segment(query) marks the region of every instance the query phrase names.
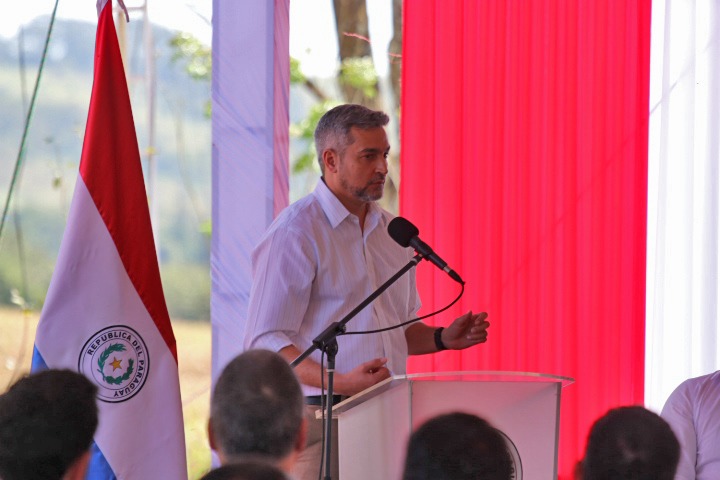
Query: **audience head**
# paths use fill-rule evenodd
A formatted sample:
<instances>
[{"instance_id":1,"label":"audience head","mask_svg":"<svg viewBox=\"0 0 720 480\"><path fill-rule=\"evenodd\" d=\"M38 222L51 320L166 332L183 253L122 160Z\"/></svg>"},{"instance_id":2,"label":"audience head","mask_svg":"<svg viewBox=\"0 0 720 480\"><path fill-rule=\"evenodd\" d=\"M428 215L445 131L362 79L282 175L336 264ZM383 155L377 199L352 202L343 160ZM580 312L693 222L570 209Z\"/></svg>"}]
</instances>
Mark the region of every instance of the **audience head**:
<instances>
[{"instance_id":1,"label":"audience head","mask_svg":"<svg viewBox=\"0 0 720 480\"><path fill-rule=\"evenodd\" d=\"M510 480L513 471L512 460L503 436L485 420L471 414L456 412L437 416L424 423L411 435L408 445L403 480Z\"/></svg>"},{"instance_id":2,"label":"audience head","mask_svg":"<svg viewBox=\"0 0 720 480\"><path fill-rule=\"evenodd\" d=\"M249 455L259 455L271 458L285 469L291 466L295 456L304 446L305 437L304 410L304 397L299 383L290 365L277 353L266 350L249 350L234 358L223 370L216 383L212 398L209 425L210 443L224 465Z\"/></svg>"},{"instance_id":3,"label":"audience head","mask_svg":"<svg viewBox=\"0 0 720 480\"><path fill-rule=\"evenodd\" d=\"M364 106L356 104L344 104L335 107L326 112L319 121L314 132L315 145L321 170L324 175L324 163L322 157L324 150L333 149L342 157L347 146L355 142L350 129L356 127L364 130L386 126L389 122L389 116L383 112L372 110Z\"/></svg>"},{"instance_id":4,"label":"audience head","mask_svg":"<svg viewBox=\"0 0 720 480\"><path fill-rule=\"evenodd\" d=\"M200 480L288 480L288 477L278 467L266 460L254 458L248 458L235 463L226 464L212 470L205 474Z\"/></svg>"},{"instance_id":5,"label":"audience head","mask_svg":"<svg viewBox=\"0 0 720 480\"><path fill-rule=\"evenodd\" d=\"M678 441L670 427L660 416L640 406L626 406L612 409L594 423L589 433L585 456L582 463L581 474L583 480L622 480L626 479L641 480L673 480L679 460L680 448Z\"/></svg>"},{"instance_id":6,"label":"audience head","mask_svg":"<svg viewBox=\"0 0 720 480\"><path fill-rule=\"evenodd\" d=\"M4 480L27 480L42 479L83 478L89 457L89 451L98 422L98 411L95 397L98 389L84 375L68 370L45 370L22 378L0 397L0 477Z\"/></svg>"}]
</instances>

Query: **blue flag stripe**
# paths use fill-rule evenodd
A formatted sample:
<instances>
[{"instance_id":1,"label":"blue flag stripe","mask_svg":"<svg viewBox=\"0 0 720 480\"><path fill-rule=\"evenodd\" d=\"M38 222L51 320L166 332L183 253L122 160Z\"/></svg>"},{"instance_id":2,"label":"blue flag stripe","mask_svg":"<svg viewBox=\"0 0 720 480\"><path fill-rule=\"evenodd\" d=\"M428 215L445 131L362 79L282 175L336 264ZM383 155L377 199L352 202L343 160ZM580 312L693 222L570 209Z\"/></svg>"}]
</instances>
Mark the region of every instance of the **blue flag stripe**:
<instances>
[{"instance_id":1,"label":"blue flag stripe","mask_svg":"<svg viewBox=\"0 0 720 480\"><path fill-rule=\"evenodd\" d=\"M36 372L46 370L50 369L49 368L44 359L38 350L36 346L34 346L31 367L31 372Z\"/></svg>"},{"instance_id":2,"label":"blue flag stripe","mask_svg":"<svg viewBox=\"0 0 720 480\"><path fill-rule=\"evenodd\" d=\"M116 480L116 477L112 469L97 445L94 441L91 446L91 456L86 477L86 480Z\"/></svg>"}]
</instances>

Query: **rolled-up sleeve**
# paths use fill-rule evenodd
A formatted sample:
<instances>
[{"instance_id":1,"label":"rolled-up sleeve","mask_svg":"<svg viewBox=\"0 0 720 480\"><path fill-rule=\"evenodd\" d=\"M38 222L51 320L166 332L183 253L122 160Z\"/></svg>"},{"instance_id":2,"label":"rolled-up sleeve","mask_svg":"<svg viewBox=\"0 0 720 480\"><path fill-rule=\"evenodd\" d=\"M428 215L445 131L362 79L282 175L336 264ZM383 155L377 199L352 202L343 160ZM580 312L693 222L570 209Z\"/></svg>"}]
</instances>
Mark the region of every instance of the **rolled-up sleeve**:
<instances>
[{"instance_id":1,"label":"rolled-up sleeve","mask_svg":"<svg viewBox=\"0 0 720 480\"><path fill-rule=\"evenodd\" d=\"M253 283L251 288L245 332L245 349L258 348L278 351L294 343L307 310L317 266L316 255L312 244L303 233L290 228L280 228L269 232L265 235L252 254Z\"/></svg>"}]
</instances>

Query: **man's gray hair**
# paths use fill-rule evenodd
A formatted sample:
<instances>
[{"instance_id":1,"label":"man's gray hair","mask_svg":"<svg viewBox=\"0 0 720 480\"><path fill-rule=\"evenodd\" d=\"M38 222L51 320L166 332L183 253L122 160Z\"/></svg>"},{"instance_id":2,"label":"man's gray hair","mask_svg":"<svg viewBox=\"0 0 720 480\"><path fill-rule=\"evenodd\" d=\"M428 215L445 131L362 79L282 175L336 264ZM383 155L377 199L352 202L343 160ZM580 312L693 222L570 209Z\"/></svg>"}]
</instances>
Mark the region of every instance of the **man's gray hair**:
<instances>
[{"instance_id":1,"label":"man's gray hair","mask_svg":"<svg viewBox=\"0 0 720 480\"><path fill-rule=\"evenodd\" d=\"M304 408L304 397L299 383L292 369L285 359L275 352L260 349L246 351L233 359L223 370L217 381L211 401L210 421L214 437L219 448L229 459L252 454L268 456L279 460L291 452L297 440L302 424Z\"/></svg>"},{"instance_id":2,"label":"man's gray hair","mask_svg":"<svg viewBox=\"0 0 720 480\"><path fill-rule=\"evenodd\" d=\"M346 147L353 142L350 132L352 127L367 129L387 126L390 118L384 112L372 110L364 106L356 104L344 104L335 107L324 114L318 122L314 135L316 150L321 171L324 175L324 166L322 156L324 151L330 148L335 149L342 157Z\"/></svg>"}]
</instances>

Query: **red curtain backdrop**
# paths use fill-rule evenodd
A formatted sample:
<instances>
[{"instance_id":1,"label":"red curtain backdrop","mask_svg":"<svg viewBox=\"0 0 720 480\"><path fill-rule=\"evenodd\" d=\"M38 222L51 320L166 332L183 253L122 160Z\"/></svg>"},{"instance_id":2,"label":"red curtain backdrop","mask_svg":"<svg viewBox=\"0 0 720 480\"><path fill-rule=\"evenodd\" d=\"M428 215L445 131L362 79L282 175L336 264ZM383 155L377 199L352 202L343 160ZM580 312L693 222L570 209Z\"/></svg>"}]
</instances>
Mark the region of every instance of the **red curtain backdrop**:
<instances>
[{"instance_id":1,"label":"red curtain backdrop","mask_svg":"<svg viewBox=\"0 0 720 480\"><path fill-rule=\"evenodd\" d=\"M411 358L409 368L413 372L460 370L501 370L539 372L572 377L577 381L562 391L559 478L570 478L574 463L581 457L591 423L613 406L643 403L648 105L651 0L508 1L416 0L404 2L402 78L400 213L419 227L421 236L467 281L466 291L453 316L469 309L489 311L491 326L488 344L471 350ZM424 314L447 304L457 295L459 286L425 261L417 267ZM447 314L436 322L447 324Z\"/></svg>"}]
</instances>

